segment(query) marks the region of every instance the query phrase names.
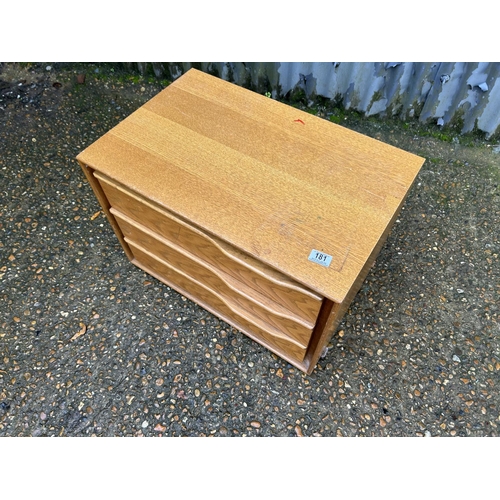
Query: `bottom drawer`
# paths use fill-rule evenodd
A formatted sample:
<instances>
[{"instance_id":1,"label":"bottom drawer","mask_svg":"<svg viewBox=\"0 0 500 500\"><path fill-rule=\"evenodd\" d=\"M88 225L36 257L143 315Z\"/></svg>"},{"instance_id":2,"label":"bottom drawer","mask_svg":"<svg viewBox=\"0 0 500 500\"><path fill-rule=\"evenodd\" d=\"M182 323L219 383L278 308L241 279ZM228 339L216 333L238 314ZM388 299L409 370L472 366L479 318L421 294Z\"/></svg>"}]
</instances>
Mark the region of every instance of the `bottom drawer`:
<instances>
[{"instance_id":1,"label":"bottom drawer","mask_svg":"<svg viewBox=\"0 0 500 500\"><path fill-rule=\"evenodd\" d=\"M233 326L264 346L279 355L285 355L291 357L299 362L303 360L306 353L306 348L281 332L258 318L250 317L246 311L233 303L229 304L218 294L201 283L152 254L147 250L126 238L134 257L133 263L148 273L154 276Z\"/></svg>"}]
</instances>

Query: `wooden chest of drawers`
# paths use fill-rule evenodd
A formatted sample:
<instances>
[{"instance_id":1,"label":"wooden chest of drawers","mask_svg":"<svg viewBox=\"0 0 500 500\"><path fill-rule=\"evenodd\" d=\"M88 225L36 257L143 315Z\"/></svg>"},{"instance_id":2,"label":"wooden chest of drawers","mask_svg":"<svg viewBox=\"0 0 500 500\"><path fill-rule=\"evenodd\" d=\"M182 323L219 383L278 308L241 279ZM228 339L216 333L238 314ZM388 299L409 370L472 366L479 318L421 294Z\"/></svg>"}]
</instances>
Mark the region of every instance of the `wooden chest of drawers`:
<instances>
[{"instance_id":1,"label":"wooden chest of drawers","mask_svg":"<svg viewBox=\"0 0 500 500\"><path fill-rule=\"evenodd\" d=\"M198 71L193 68L78 155L77 159L131 262L188 297L306 373L311 373L383 244L424 159Z\"/></svg>"}]
</instances>

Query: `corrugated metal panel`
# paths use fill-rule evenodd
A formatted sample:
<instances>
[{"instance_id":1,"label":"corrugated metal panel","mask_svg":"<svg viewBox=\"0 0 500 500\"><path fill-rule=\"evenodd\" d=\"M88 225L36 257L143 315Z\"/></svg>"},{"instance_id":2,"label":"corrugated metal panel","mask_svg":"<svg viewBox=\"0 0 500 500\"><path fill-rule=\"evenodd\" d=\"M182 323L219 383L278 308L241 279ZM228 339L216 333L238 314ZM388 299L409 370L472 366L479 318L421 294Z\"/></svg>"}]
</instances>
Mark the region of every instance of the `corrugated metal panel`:
<instances>
[{"instance_id":1,"label":"corrugated metal panel","mask_svg":"<svg viewBox=\"0 0 500 500\"><path fill-rule=\"evenodd\" d=\"M152 72L158 77L164 77L174 80L190 68L194 67L259 92L271 91L274 98L282 98L291 92L301 89L310 100L318 96L334 99L348 109L354 109L369 116L389 114L406 119L414 117L425 123L434 122L441 126L456 125L465 133L476 129L484 132L487 138L500 132L500 63L476 62L383 63L371 62L291 62L261 63L215 62L185 63L126 63L127 67L137 69L142 73Z\"/></svg>"}]
</instances>

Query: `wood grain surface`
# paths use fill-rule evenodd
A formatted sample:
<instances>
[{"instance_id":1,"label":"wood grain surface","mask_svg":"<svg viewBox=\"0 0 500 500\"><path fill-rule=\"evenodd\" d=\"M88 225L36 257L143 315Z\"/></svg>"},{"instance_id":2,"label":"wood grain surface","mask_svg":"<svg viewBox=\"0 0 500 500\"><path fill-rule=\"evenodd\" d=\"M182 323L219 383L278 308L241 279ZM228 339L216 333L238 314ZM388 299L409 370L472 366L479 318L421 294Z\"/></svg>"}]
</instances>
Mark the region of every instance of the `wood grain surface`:
<instances>
[{"instance_id":1,"label":"wood grain surface","mask_svg":"<svg viewBox=\"0 0 500 500\"><path fill-rule=\"evenodd\" d=\"M177 214L275 269L336 302L343 301L420 169L424 159L193 69L191 69L79 155L78 159ZM331 266L325 267L307 260L312 248L332 256Z\"/></svg>"}]
</instances>

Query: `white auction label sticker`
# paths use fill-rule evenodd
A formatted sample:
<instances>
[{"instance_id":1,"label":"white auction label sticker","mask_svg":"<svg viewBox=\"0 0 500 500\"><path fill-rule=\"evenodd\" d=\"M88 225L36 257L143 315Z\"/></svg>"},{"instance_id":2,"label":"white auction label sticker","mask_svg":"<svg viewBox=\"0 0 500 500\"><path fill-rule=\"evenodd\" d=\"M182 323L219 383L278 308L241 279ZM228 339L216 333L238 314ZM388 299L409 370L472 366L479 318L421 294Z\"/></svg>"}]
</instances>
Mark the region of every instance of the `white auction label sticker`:
<instances>
[{"instance_id":1,"label":"white auction label sticker","mask_svg":"<svg viewBox=\"0 0 500 500\"><path fill-rule=\"evenodd\" d=\"M314 249L310 252L308 259L308 260L316 263L321 265L325 267L329 267L331 263L332 259L332 256Z\"/></svg>"}]
</instances>

